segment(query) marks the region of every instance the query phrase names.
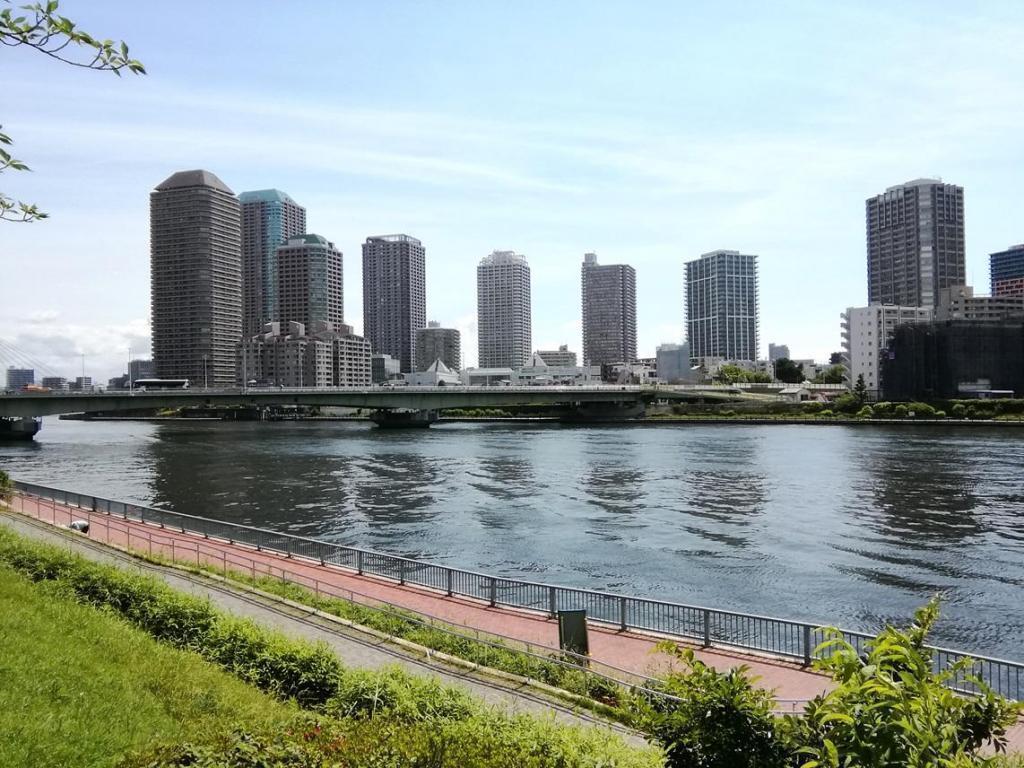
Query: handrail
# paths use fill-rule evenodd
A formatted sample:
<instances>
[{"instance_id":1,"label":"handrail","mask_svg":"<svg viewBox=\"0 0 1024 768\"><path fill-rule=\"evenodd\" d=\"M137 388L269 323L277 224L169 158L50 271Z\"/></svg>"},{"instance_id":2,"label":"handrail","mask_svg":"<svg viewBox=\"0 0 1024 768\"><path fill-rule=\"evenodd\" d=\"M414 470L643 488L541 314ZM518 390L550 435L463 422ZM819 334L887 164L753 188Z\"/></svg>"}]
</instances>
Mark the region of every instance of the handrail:
<instances>
[{"instance_id":1,"label":"handrail","mask_svg":"<svg viewBox=\"0 0 1024 768\"><path fill-rule=\"evenodd\" d=\"M819 656L816 649L825 636L819 624L599 591L507 578L289 534L14 480L15 488L27 494L69 505L170 527L203 536L221 538L292 557L299 556L355 571L445 592L486 601L492 606L507 606L553 616L562 608L587 609L588 619L626 631L635 630L695 641L706 647L726 647L758 652L808 665ZM973 672L996 692L1013 700L1024 700L1024 664L930 646L936 671L959 659L969 658L976 662ZM950 681L951 688L967 693L978 691L967 672ZM842 636L859 650L873 637L861 632L841 630Z\"/></svg>"}]
</instances>

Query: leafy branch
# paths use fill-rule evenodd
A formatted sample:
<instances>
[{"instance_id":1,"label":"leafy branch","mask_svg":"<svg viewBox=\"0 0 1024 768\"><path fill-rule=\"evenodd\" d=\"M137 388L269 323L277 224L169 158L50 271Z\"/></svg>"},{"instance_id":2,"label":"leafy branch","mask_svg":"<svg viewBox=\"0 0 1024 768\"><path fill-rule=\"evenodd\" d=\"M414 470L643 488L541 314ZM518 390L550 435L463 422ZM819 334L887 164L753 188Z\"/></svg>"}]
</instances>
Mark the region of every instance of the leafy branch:
<instances>
[{"instance_id":1,"label":"leafy branch","mask_svg":"<svg viewBox=\"0 0 1024 768\"><path fill-rule=\"evenodd\" d=\"M146 74L143 63L129 57L129 48L123 41L101 40L78 28L74 22L58 13L59 0L49 0L45 3L35 3L15 8L7 7L0 10L0 44L11 48L28 47L71 66L100 71L108 71L120 76L123 70L136 74ZM0 221L27 222L47 218L47 214L39 210L36 205L14 200L0 192ZM0 174L6 170L25 171L31 170L25 163L13 157L7 149L13 142L9 136L0 131ZM0 0L9 5L11 0ZM73 55L85 52L80 56Z\"/></svg>"}]
</instances>

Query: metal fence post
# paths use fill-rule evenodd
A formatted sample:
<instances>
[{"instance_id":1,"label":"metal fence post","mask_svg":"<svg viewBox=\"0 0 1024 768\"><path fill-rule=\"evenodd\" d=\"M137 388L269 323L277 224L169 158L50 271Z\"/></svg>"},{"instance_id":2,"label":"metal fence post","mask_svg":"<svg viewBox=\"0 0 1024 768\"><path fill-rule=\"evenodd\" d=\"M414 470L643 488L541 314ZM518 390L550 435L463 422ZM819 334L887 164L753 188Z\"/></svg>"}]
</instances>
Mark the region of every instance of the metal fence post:
<instances>
[{"instance_id":1,"label":"metal fence post","mask_svg":"<svg viewBox=\"0 0 1024 768\"><path fill-rule=\"evenodd\" d=\"M446 568L446 590L447 596L453 596L453 570L450 568Z\"/></svg>"},{"instance_id":2,"label":"metal fence post","mask_svg":"<svg viewBox=\"0 0 1024 768\"><path fill-rule=\"evenodd\" d=\"M292 543L290 538L286 538L286 557L291 559L292 555Z\"/></svg>"},{"instance_id":3,"label":"metal fence post","mask_svg":"<svg viewBox=\"0 0 1024 768\"><path fill-rule=\"evenodd\" d=\"M710 647L711 643L711 632L710 609L703 609L703 643L704 647Z\"/></svg>"},{"instance_id":4,"label":"metal fence post","mask_svg":"<svg viewBox=\"0 0 1024 768\"><path fill-rule=\"evenodd\" d=\"M620 631L626 631L628 627L627 618L627 598L624 596L620 598Z\"/></svg>"},{"instance_id":5,"label":"metal fence post","mask_svg":"<svg viewBox=\"0 0 1024 768\"><path fill-rule=\"evenodd\" d=\"M399 559L399 580L400 584L405 585L405 559Z\"/></svg>"},{"instance_id":6,"label":"metal fence post","mask_svg":"<svg viewBox=\"0 0 1024 768\"><path fill-rule=\"evenodd\" d=\"M363 554L362 550L356 550L356 568L359 575L363 575Z\"/></svg>"},{"instance_id":7,"label":"metal fence post","mask_svg":"<svg viewBox=\"0 0 1024 768\"><path fill-rule=\"evenodd\" d=\"M556 588L553 586L549 586L549 613L551 617L555 617L557 614L557 601Z\"/></svg>"},{"instance_id":8,"label":"metal fence post","mask_svg":"<svg viewBox=\"0 0 1024 768\"><path fill-rule=\"evenodd\" d=\"M496 605L496 580L494 577L490 577L489 594L490 596L489 603L492 608Z\"/></svg>"},{"instance_id":9,"label":"metal fence post","mask_svg":"<svg viewBox=\"0 0 1024 768\"><path fill-rule=\"evenodd\" d=\"M811 625L803 624L803 658L805 667L811 664L812 647L811 649Z\"/></svg>"}]
</instances>

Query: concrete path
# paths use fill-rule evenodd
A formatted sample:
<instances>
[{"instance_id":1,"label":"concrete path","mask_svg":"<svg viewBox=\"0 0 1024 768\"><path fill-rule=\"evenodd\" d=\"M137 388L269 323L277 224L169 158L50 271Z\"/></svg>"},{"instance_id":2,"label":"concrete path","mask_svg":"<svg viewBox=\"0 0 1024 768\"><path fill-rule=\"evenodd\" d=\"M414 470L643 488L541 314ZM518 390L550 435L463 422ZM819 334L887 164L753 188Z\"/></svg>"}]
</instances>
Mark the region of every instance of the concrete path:
<instances>
[{"instance_id":1,"label":"concrete path","mask_svg":"<svg viewBox=\"0 0 1024 768\"><path fill-rule=\"evenodd\" d=\"M15 511L63 527L73 519L85 519L93 522L88 535L92 539L128 549L157 553L182 561L281 577L307 585L311 589L342 596L349 592L358 602L378 601L457 624L516 639L556 652L558 645L557 621L533 612L490 606L485 602L462 597L448 597L442 592L374 577L296 557L290 558L245 546L180 532L23 496L16 496L11 506ZM759 686L774 691L779 711L799 712L806 701L831 688L831 680L794 662L729 650L694 646L695 656L719 670L746 664ZM601 665L641 675L656 676L671 662L655 650L659 637L590 624L590 656L602 672L614 673ZM1012 749L1024 752L1024 721L1010 730Z\"/></svg>"},{"instance_id":2,"label":"concrete path","mask_svg":"<svg viewBox=\"0 0 1024 768\"><path fill-rule=\"evenodd\" d=\"M643 738L629 729L576 710L525 685L504 684L452 667L410 656L397 647L366 634L259 597L246 591L166 567L150 564L67 531L58 530L33 520L0 513L0 524L24 536L68 549L95 561L107 563L155 577L176 589L209 600L218 608L234 615L246 617L293 637L326 643L347 666L372 669L397 665L414 674L436 678L440 682L463 690L490 705L510 713L528 713L549 717L566 724L612 730L634 745L645 744Z\"/></svg>"}]
</instances>

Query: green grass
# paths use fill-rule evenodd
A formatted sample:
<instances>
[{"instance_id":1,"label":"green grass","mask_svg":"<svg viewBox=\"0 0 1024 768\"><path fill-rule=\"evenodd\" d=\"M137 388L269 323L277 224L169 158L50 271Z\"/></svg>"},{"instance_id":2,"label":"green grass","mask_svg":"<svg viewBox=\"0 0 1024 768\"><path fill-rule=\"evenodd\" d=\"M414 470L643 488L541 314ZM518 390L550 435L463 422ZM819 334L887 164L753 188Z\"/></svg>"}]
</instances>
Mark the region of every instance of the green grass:
<instances>
[{"instance_id":1,"label":"green grass","mask_svg":"<svg viewBox=\"0 0 1024 768\"><path fill-rule=\"evenodd\" d=\"M33 584L7 567L0 566L0 766L111 766L128 751L149 747L155 741L206 741L231 730L238 721L269 730L293 717L298 709L268 697L190 653L164 646L112 614L72 602L45 584Z\"/></svg>"}]
</instances>

